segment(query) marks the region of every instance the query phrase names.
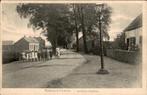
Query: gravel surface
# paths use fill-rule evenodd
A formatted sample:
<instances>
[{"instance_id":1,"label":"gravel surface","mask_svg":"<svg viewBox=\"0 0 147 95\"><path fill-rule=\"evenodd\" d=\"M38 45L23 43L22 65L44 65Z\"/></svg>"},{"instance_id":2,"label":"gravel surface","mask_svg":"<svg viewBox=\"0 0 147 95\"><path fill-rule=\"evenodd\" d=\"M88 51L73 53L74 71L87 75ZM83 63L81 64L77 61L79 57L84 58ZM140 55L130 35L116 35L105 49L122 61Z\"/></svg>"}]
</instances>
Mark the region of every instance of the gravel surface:
<instances>
[{"instance_id":1,"label":"gravel surface","mask_svg":"<svg viewBox=\"0 0 147 95\"><path fill-rule=\"evenodd\" d=\"M89 55L83 55L88 61L84 64L77 68L69 75L64 78L57 81L56 82L57 85L50 86L53 87L71 88L137 88L141 87L141 63L137 65L133 65L117 61L107 57L104 57L105 69L107 69L109 72L109 74L105 75L96 74L96 73L100 68L100 58L99 56ZM58 82L60 83L57 83Z\"/></svg>"},{"instance_id":2,"label":"gravel surface","mask_svg":"<svg viewBox=\"0 0 147 95\"><path fill-rule=\"evenodd\" d=\"M8 64L3 64L3 68L2 66L3 72L2 83L2 87L11 88L44 88L48 87L48 83L53 80L59 79L64 77L71 73L73 69L74 69L79 66L86 61L82 55L69 51L66 52L69 54L63 54L60 58L56 58L52 60L47 61L33 62L15 62Z\"/></svg>"}]
</instances>

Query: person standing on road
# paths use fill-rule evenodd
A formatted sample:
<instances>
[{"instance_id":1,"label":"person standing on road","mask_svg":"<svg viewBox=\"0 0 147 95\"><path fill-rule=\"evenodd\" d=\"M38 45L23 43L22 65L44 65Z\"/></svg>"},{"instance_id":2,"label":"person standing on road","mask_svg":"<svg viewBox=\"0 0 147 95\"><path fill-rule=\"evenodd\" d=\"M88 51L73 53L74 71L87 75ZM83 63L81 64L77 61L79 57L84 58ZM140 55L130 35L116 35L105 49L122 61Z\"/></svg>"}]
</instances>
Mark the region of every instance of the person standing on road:
<instances>
[{"instance_id":1,"label":"person standing on road","mask_svg":"<svg viewBox=\"0 0 147 95\"><path fill-rule=\"evenodd\" d=\"M47 60L51 59L50 58L49 50L47 48L46 50L47 56Z\"/></svg>"},{"instance_id":2,"label":"person standing on road","mask_svg":"<svg viewBox=\"0 0 147 95\"><path fill-rule=\"evenodd\" d=\"M36 50L35 53L34 51L35 61L38 61L38 55Z\"/></svg>"},{"instance_id":3,"label":"person standing on road","mask_svg":"<svg viewBox=\"0 0 147 95\"><path fill-rule=\"evenodd\" d=\"M26 58L28 62L29 60L29 52L26 52Z\"/></svg>"},{"instance_id":4,"label":"person standing on road","mask_svg":"<svg viewBox=\"0 0 147 95\"><path fill-rule=\"evenodd\" d=\"M37 52L38 60L39 62L41 59L41 52L39 51Z\"/></svg>"},{"instance_id":5,"label":"person standing on road","mask_svg":"<svg viewBox=\"0 0 147 95\"><path fill-rule=\"evenodd\" d=\"M60 49L58 48L56 49L57 55L58 59L60 56Z\"/></svg>"},{"instance_id":6,"label":"person standing on road","mask_svg":"<svg viewBox=\"0 0 147 95\"><path fill-rule=\"evenodd\" d=\"M53 54L51 50L49 51L50 59L51 61L52 59Z\"/></svg>"}]
</instances>

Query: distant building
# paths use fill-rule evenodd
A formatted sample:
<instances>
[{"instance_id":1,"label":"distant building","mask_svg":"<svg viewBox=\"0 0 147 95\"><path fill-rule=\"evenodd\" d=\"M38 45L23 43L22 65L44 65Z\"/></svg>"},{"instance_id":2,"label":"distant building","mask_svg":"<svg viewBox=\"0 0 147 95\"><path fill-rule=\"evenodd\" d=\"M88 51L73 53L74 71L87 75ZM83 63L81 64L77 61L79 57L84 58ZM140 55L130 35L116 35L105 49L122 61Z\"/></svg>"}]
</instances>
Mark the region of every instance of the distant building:
<instances>
[{"instance_id":1,"label":"distant building","mask_svg":"<svg viewBox=\"0 0 147 95\"><path fill-rule=\"evenodd\" d=\"M86 39L86 42L88 51L92 51L90 50L95 47L93 45L92 43L95 43L93 41L95 40L91 39ZM83 40L83 36L79 38L79 49L80 51L84 51L84 45Z\"/></svg>"},{"instance_id":2,"label":"distant building","mask_svg":"<svg viewBox=\"0 0 147 95\"><path fill-rule=\"evenodd\" d=\"M95 36L91 35L87 35L86 37L86 41L88 52L94 51L92 50L96 48L99 47L99 38L98 38ZM82 35L79 39L79 49L80 51L84 51L84 45L83 41L83 37Z\"/></svg>"},{"instance_id":3,"label":"distant building","mask_svg":"<svg viewBox=\"0 0 147 95\"><path fill-rule=\"evenodd\" d=\"M5 51L13 51L13 46L14 42L12 41L2 41L2 50Z\"/></svg>"},{"instance_id":4,"label":"distant building","mask_svg":"<svg viewBox=\"0 0 147 95\"><path fill-rule=\"evenodd\" d=\"M4 41L2 42L3 58L3 63L5 63L17 60L28 59L26 60L30 59L34 59L33 60L37 58L38 58L38 57L37 53L41 51L41 52L46 51L47 48L45 46L45 40L44 40L40 37L27 37L25 36L23 37L19 40L14 43L13 41Z\"/></svg>"},{"instance_id":5,"label":"distant building","mask_svg":"<svg viewBox=\"0 0 147 95\"><path fill-rule=\"evenodd\" d=\"M129 25L129 26L125 28L124 33L125 31L125 43L126 43L129 50L131 50L129 49L133 47L137 48L141 48L142 42L142 14L141 14L135 18Z\"/></svg>"},{"instance_id":6,"label":"distant building","mask_svg":"<svg viewBox=\"0 0 147 95\"><path fill-rule=\"evenodd\" d=\"M2 59L3 63L5 63L13 61L15 59L14 56L14 45L13 47L14 42L12 41L2 41Z\"/></svg>"},{"instance_id":7,"label":"distant building","mask_svg":"<svg viewBox=\"0 0 147 95\"><path fill-rule=\"evenodd\" d=\"M39 51L39 44L38 40L33 37L27 37L25 36L19 40L14 44L15 50L15 52L19 53L29 51Z\"/></svg>"}]
</instances>

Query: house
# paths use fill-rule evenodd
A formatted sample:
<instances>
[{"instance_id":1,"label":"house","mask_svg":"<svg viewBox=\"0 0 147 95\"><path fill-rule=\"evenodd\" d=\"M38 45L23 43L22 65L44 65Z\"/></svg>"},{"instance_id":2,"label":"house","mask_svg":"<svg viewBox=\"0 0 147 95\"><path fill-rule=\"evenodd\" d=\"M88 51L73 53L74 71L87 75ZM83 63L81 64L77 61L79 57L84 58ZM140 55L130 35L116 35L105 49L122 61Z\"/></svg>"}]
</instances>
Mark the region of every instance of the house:
<instances>
[{"instance_id":1,"label":"house","mask_svg":"<svg viewBox=\"0 0 147 95\"><path fill-rule=\"evenodd\" d=\"M3 63L7 63L12 61L15 60L14 55L14 45L13 47L14 42L12 41L2 41L2 59Z\"/></svg>"},{"instance_id":2,"label":"house","mask_svg":"<svg viewBox=\"0 0 147 95\"><path fill-rule=\"evenodd\" d=\"M3 46L2 44L3 50L3 63L6 63L6 61L8 62L18 60L38 60L38 52L40 51L42 52L44 48L45 50L45 41L40 37L27 37L25 36L23 37L19 40L14 43L12 42L14 41L3 41Z\"/></svg>"},{"instance_id":3,"label":"house","mask_svg":"<svg viewBox=\"0 0 147 95\"><path fill-rule=\"evenodd\" d=\"M86 41L88 52L94 51L92 50L96 48L99 47L99 38L96 36L91 35L87 35L86 37ZM82 35L79 39L79 50L82 51L85 49L83 48L84 46L83 40L83 36Z\"/></svg>"},{"instance_id":4,"label":"house","mask_svg":"<svg viewBox=\"0 0 147 95\"><path fill-rule=\"evenodd\" d=\"M5 51L13 51L13 46L14 42L12 41L2 41L2 50Z\"/></svg>"},{"instance_id":5,"label":"house","mask_svg":"<svg viewBox=\"0 0 147 95\"><path fill-rule=\"evenodd\" d=\"M90 52L93 47L93 44L92 46L93 40L91 39L86 39L86 41L88 52L89 50ZM79 49L80 51L84 51L84 45L83 40L83 36L79 38Z\"/></svg>"},{"instance_id":6,"label":"house","mask_svg":"<svg viewBox=\"0 0 147 95\"><path fill-rule=\"evenodd\" d=\"M15 50L15 52L19 53L29 51L39 51L39 44L38 40L37 40L33 37L27 37L25 36L19 40L14 44Z\"/></svg>"},{"instance_id":7,"label":"house","mask_svg":"<svg viewBox=\"0 0 147 95\"><path fill-rule=\"evenodd\" d=\"M45 40L44 40L40 37L34 37L39 43L39 51L43 51L41 50L45 49Z\"/></svg>"},{"instance_id":8,"label":"house","mask_svg":"<svg viewBox=\"0 0 147 95\"><path fill-rule=\"evenodd\" d=\"M133 50L133 48L136 49L140 49L142 46L142 14L141 14L134 19L129 25L127 25L129 26L124 29L125 37L125 42L127 46L128 50Z\"/></svg>"}]
</instances>

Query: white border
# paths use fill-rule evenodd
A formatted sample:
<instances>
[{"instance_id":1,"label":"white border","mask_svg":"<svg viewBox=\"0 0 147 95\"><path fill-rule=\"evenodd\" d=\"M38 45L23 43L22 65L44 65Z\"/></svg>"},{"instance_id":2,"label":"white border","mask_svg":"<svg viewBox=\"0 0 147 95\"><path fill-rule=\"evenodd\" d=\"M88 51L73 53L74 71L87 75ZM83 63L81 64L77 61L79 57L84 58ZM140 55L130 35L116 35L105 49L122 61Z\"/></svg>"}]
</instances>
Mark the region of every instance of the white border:
<instances>
[{"instance_id":1,"label":"white border","mask_svg":"<svg viewBox=\"0 0 147 95\"><path fill-rule=\"evenodd\" d=\"M125 94L132 95L147 95L147 63L146 65L147 59L146 60L147 54L147 49L146 51L147 43L146 45L147 37L146 27L147 25L146 23L147 19L147 2L145 1L1 1L1 4L6 3L142 3L143 5L143 39L143 57L142 70L142 79L143 83L142 84L142 88L99 88L95 89L89 88L84 89L76 88L71 88L73 89L67 88L61 88L57 89L49 88L1 88L1 94L4 95L23 95L30 94L34 95L35 94L40 95L44 94L55 95L72 95L76 94L85 95L110 95L108 94L117 95L127 95ZM3 72L0 72L1 76L2 78L2 73ZM1 16L1 22L2 20L2 14ZM1 67L0 66L1 70L2 71L2 65ZM2 37L1 35L1 31L0 34L1 38ZM2 55L1 51L0 53L2 57ZM1 45L0 48L1 49L2 49ZM2 9L2 5L1 8ZM2 12L2 10L0 11ZM2 22L1 23L2 25Z\"/></svg>"}]
</instances>

